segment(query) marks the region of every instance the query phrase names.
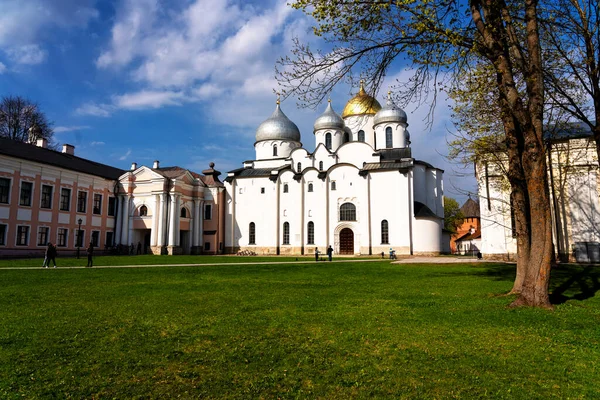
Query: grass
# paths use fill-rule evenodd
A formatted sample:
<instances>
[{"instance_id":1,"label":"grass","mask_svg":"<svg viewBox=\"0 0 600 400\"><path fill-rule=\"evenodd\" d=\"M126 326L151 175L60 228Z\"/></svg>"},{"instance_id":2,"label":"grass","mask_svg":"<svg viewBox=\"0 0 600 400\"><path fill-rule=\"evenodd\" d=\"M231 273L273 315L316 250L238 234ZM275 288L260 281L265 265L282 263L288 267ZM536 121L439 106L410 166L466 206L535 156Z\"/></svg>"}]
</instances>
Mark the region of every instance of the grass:
<instances>
[{"instance_id":1,"label":"grass","mask_svg":"<svg viewBox=\"0 0 600 400\"><path fill-rule=\"evenodd\" d=\"M217 266L113 269L0 270L0 399L93 398L229 398L233 399L264 398L504 398L508 399L595 398L600 397L600 370L598 268L569 266L553 272L552 289L557 305L555 312L531 309L506 309L511 299L501 294L510 289L515 266L497 264L396 265L385 261L338 263L243 265L222 264Z\"/></svg>"},{"instance_id":2,"label":"grass","mask_svg":"<svg viewBox=\"0 0 600 400\"><path fill-rule=\"evenodd\" d=\"M134 256L94 256L94 266L121 266L144 265L197 265L201 264L242 263L273 263L303 261L314 262L314 255L296 256L251 256L217 255L210 256L200 255L164 256L148 255L136 255ZM37 258L9 259L0 260L0 269L5 268L41 268L43 261L43 257ZM58 267L74 267L81 266L85 267L87 263L87 256L82 252L81 258L69 257L56 257ZM346 260L353 259L357 260L362 259L380 259L380 256L363 256L357 257L351 256L347 256L342 258L335 256L335 260L343 259ZM326 256L320 258L324 260Z\"/></svg>"}]
</instances>

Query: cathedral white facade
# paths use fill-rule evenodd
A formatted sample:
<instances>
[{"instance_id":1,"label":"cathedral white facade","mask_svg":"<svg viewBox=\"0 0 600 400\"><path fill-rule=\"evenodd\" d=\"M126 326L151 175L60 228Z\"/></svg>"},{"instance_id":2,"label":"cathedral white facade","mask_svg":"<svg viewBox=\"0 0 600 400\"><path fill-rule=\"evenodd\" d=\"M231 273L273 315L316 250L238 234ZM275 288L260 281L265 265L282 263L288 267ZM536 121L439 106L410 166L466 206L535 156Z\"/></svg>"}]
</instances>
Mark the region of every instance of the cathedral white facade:
<instances>
[{"instance_id":1,"label":"cathedral white facade","mask_svg":"<svg viewBox=\"0 0 600 400\"><path fill-rule=\"evenodd\" d=\"M332 246L336 254L377 254L392 249L398 254L439 254L441 250L443 219L443 171L412 157L406 113L388 100L385 108L365 92L361 83L359 93L347 103L340 117L330 105L314 124L315 151L310 152L301 146L299 129L282 111L278 101L274 113L257 128L254 160L244 161L243 167L229 172L225 180L225 252L233 253L244 249L260 254L310 254L316 251L325 252L328 246Z\"/></svg>"}]
</instances>

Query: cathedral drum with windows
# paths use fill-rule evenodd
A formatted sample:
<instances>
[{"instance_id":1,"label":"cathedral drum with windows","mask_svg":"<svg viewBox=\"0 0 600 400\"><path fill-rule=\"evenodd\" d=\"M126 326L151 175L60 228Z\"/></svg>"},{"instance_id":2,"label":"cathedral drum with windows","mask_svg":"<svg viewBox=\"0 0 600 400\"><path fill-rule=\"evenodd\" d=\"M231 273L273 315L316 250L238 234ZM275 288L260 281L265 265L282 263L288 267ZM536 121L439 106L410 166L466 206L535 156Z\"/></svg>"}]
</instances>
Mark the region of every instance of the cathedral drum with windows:
<instances>
[{"instance_id":1,"label":"cathedral drum with windows","mask_svg":"<svg viewBox=\"0 0 600 400\"><path fill-rule=\"evenodd\" d=\"M310 152L303 148L299 129L283 112L278 100L274 113L257 128L255 144L256 159L244 162L243 167L229 172L225 180L226 197L225 212L225 251L232 253L247 249L258 254L314 254L315 248L324 253L330 244L336 254L379 254L393 248L397 254L440 254L443 220L443 171L412 157L406 113L394 104L389 94L386 106L382 107L376 99L366 93L362 81L358 94L347 103L340 117L329 103L325 111L314 123L315 150Z\"/></svg>"}]
</instances>

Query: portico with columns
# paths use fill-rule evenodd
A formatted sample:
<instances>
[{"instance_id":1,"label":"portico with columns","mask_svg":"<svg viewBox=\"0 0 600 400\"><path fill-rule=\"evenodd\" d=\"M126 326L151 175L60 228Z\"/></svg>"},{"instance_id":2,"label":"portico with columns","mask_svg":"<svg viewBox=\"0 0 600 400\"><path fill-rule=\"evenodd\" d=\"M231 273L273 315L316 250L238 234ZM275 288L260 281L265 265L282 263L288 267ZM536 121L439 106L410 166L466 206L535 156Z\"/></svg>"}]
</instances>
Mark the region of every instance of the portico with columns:
<instances>
[{"instance_id":1,"label":"portico with columns","mask_svg":"<svg viewBox=\"0 0 600 400\"><path fill-rule=\"evenodd\" d=\"M217 233L220 223L224 196L224 187L217 177L221 172L214 170L214 163L201 175L180 167L160 167L156 160L152 168L133 163L131 169L119 178L118 202L120 218L116 228L117 243L131 251L132 246L135 255L141 247L141 254L217 254L223 247L223 237Z\"/></svg>"}]
</instances>

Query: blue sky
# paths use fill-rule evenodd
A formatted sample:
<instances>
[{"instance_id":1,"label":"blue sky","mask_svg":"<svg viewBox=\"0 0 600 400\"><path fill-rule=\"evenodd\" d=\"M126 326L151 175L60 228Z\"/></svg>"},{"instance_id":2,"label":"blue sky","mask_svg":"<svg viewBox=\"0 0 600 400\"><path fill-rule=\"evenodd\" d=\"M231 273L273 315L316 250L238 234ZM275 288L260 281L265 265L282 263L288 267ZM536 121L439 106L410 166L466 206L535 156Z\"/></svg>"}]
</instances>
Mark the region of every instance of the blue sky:
<instances>
[{"instance_id":1,"label":"blue sky","mask_svg":"<svg viewBox=\"0 0 600 400\"><path fill-rule=\"evenodd\" d=\"M128 170L132 162L151 166L154 160L160 160L162 166L178 165L200 173L212 160L222 173L240 167L242 161L254 158L254 130L274 111L277 85L273 76L276 59L289 53L293 36L316 46L323 45L310 33L311 21L299 11L293 10L282 0L245 1L238 0L0 0L0 95L20 95L38 103L54 125L56 142L75 144L77 155ZM442 102L437 107L433 127L427 130L424 119L428 111L426 106L416 109L407 109L414 157L431 163L445 170L445 195L465 201L464 189L474 191L475 185L472 169L462 170L444 160L447 138L453 130L447 105ZM304 148L314 150L313 122L327 105L315 110L297 108L294 98L282 102L282 109L300 128ZM340 85L331 96L334 109L339 113L357 89ZM390 73L377 99L383 104L384 91L396 81L408 79L410 72L397 65Z\"/></svg>"}]
</instances>

